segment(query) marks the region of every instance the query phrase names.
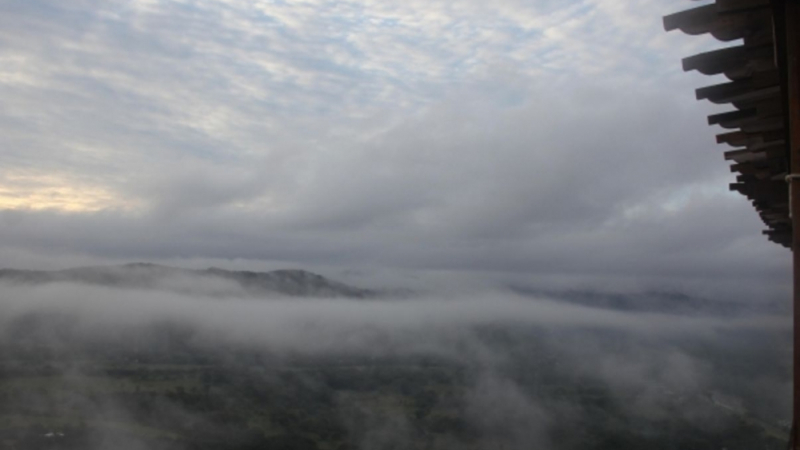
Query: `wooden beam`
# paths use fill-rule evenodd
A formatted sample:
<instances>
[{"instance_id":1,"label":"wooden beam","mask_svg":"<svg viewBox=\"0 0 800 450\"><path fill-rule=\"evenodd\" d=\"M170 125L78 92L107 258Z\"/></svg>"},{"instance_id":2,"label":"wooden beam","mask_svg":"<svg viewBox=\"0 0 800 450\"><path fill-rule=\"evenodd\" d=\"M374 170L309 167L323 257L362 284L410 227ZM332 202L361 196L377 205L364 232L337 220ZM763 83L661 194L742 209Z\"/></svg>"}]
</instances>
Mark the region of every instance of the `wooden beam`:
<instances>
[{"instance_id":1,"label":"wooden beam","mask_svg":"<svg viewBox=\"0 0 800 450\"><path fill-rule=\"evenodd\" d=\"M724 133L716 135L716 140L718 144L725 143L734 147L750 146L783 140L785 137L785 133L782 129L777 131L770 131L758 133L748 133L741 131L737 131Z\"/></svg>"},{"instance_id":2,"label":"wooden beam","mask_svg":"<svg viewBox=\"0 0 800 450\"><path fill-rule=\"evenodd\" d=\"M757 116L758 112L757 108L750 108L743 110L736 110L728 112L710 115L708 117L708 124L713 125L718 124L725 128L737 128L739 123L744 120L752 118Z\"/></svg>"},{"instance_id":3,"label":"wooden beam","mask_svg":"<svg viewBox=\"0 0 800 450\"><path fill-rule=\"evenodd\" d=\"M696 70L707 75L713 75L744 68L747 70L763 65L768 69L773 64L774 56L774 51L772 46L762 46L751 48L742 45L733 47L724 48L702 53L684 58L682 61L683 70L686 71ZM763 61L766 64L759 64Z\"/></svg>"},{"instance_id":4,"label":"wooden beam","mask_svg":"<svg viewBox=\"0 0 800 450\"><path fill-rule=\"evenodd\" d=\"M774 69L755 73L749 78L700 88L696 90L696 97L698 100L707 99L714 103L722 104L745 99L753 95L753 92L762 91L766 89L779 89L780 83L780 76L778 71Z\"/></svg>"},{"instance_id":5,"label":"wooden beam","mask_svg":"<svg viewBox=\"0 0 800 450\"><path fill-rule=\"evenodd\" d=\"M724 156L725 160L734 161L738 163L743 163L756 161L761 162L766 162L771 159L781 158L785 156L785 149L784 145L777 145L758 149L749 149L733 150L724 152Z\"/></svg>"},{"instance_id":6,"label":"wooden beam","mask_svg":"<svg viewBox=\"0 0 800 450\"><path fill-rule=\"evenodd\" d=\"M687 34L701 34L707 32L717 15L717 7L715 3L708 5L697 7L671 14L663 17L663 26L666 31L671 31L676 29L680 29Z\"/></svg>"},{"instance_id":7,"label":"wooden beam","mask_svg":"<svg viewBox=\"0 0 800 450\"><path fill-rule=\"evenodd\" d=\"M783 9L783 19L782 28L785 63L786 104L788 123L789 155L791 174L800 174L800 34L797 29L800 22L800 0L782 0L782 8L776 8L776 22L782 18L779 9ZM793 369L793 428L791 442L791 449L800 450L800 432L797 427L800 416L800 178L791 183L791 199L790 206L792 222L793 278L793 324L794 332Z\"/></svg>"},{"instance_id":8,"label":"wooden beam","mask_svg":"<svg viewBox=\"0 0 800 450\"><path fill-rule=\"evenodd\" d=\"M745 183L731 183L728 188L732 191L736 191L746 196L751 200L766 199L773 201L773 199L787 199L788 193L784 181L759 180L756 180Z\"/></svg>"},{"instance_id":9,"label":"wooden beam","mask_svg":"<svg viewBox=\"0 0 800 450\"><path fill-rule=\"evenodd\" d=\"M729 12L761 8L769 8L770 4L770 0L717 0L716 3L720 12Z\"/></svg>"}]
</instances>

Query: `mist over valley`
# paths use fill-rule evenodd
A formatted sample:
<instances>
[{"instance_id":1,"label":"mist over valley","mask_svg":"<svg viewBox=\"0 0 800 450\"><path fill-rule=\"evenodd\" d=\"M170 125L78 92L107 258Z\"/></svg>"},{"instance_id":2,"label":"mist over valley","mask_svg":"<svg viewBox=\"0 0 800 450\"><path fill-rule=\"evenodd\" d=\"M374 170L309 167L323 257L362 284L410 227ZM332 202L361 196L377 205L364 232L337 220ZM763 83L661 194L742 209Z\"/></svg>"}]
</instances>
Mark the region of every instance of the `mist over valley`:
<instances>
[{"instance_id":1,"label":"mist over valley","mask_svg":"<svg viewBox=\"0 0 800 450\"><path fill-rule=\"evenodd\" d=\"M720 309L716 314L698 299L699 308L681 306L671 312L631 308L629 303L662 304L666 301L654 293L625 296L596 293L590 298L616 298L592 306L587 293L573 299L519 293L519 289L491 290L465 295L405 292L400 296L364 290L300 270L246 274L218 269L194 271L154 265L134 264L50 272L0 271L0 445L4 448L109 448L441 449L474 448L608 449L783 448L787 432L789 376L790 322L769 308L760 311Z\"/></svg>"},{"instance_id":2,"label":"mist over valley","mask_svg":"<svg viewBox=\"0 0 800 450\"><path fill-rule=\"evenodd\" d=\"M792 283L787 245L790 227L784 181L795 177L781 152L792 142L779 93L790 78L777 69L789 45L769 47L780 36L780 0L723 0L675 3L662 0L0 0L0 450L785 450L792 415ZM703 36L664 32L677 27Z\"/></svg>"}]
</instances>

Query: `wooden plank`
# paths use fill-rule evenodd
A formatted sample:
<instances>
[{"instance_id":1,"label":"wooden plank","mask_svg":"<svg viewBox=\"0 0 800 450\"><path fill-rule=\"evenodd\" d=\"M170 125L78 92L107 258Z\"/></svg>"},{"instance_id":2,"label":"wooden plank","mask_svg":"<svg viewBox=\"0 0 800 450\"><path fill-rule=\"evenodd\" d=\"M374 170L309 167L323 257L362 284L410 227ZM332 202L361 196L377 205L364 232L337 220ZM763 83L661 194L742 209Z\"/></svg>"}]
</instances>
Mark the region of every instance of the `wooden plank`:
<instances>
[{"instance_id":1,"label":"wooden plank","mask_svg":"<svg viewBox=\"0 0 800 450\"><path fill-rule=\"evenodd\" d=\"M730 190L739 192L751 199L774 199L778 200L782 198L788 198L788 192L784 181L753 181L746 183L732 183L728 186Z\"/></svg>"},{"instance_id":2,"label":"wooden plank","mask_svg":"<svg viewBox=\"0 0 800 450\"><path fill-rule=\"evenodd\" d=\"M716 4L720 13L725 13L736 12L746 10L769 8L770 6L770 0L717 0Z\"/></svg>"},{"instance_id":3,"label":"wooden plank","mask_svg":"<svg viewBox=\"0 0 800 450\"><path fill-rule=\"evenodd\" d=\"M757 116L749 120L744 120L737 124L744 132L751 133L768 132L773 131L784 130L784 116L776 116L765 118L761 118Z\"/></svg>"},{"instance_id":4,"label":"wooden plank","mask_svg":"<svg viewBox=\"0 0 800 450\"><path fill-rule=\"evenodd\" d=\"M738 163L744 163L760 159L764 159L764 155L759 155L755 152L753 152L747 149L736 150L728 151L724 153L724 159L730 161L734 161Z\"/></svg>"},{"instance_id":5,"label":"wooden plank","mask_svg":"<svg viewBox=\"0 0 800 450\"><path fill-rule=\"evenodd\" d=\"M750 135L741 131L735 131L716 135L716 142L719 144L725 143L732 146L737 147L745 146L754 138Z\"/></svg>"},{"instance_id":6,"label":"wooden plank","mask_svg":"<svg viewBox=\"0 0 800 450\"><path fill-rule=\"evenodd\" d=\"M747 161L736 163L730 166L731 172L737 174L748 175L760 180L770 179L779 181L784 180L788 172L786 167L785 162L782 158L766 158L761 160ZM788 211L784 211L784 214L788 214Z\"/></svg>"},{"instance_id":7,"label":"wooden plank","mask_svg":"<svg viewBox=\"0 0 800 450\"><path fill-rule=\"evenodd\" d=\"M728 103L754 96L758 97L760 95L753 92L760 93L769 94L780 88L780 76L778 70L774 68L768 71L754 73L751 77L734 81L704 87L696 90L696 98L699 100L706 99L715 103Z\"/></svg>"},{"instance_id":8,"label":"wooden plank","mask_svg":"<svg viewBox=\"0 0 800 450\"><path fill-rule=\"evenodd\" d=\"M708 115L708 125L719 125L725 128L736 128L741 127L746 124L762 121L771 123L770 119L777 117L781 118L783 114L783 107L779 98L774 98L761 101L744 108L717 114Z\"/></svg>"},{"instance_id":9,"label":"wooden plank","mask_svg":"<svg viewBox=\"0 0 800 450\"><path fill-rule=\"evenodd\" d=\"M769 9L762 6L754 6L739 8L733 6L725 7L720 15L719 2L686 10L663 17L663 25L666 32L678 29L689 35L697 35L710 33L716 38L723 41L730 41L756 35L760 29L771 27L771 17Z\"/></svg>"},{"instance_id":10,"label":"wooden plank","mask_svg":"<svg viewBox=\"0 0 800 450\"><path fill-rule=\"evenodd\" d=\"M786 142L785 139L782 139L775 141L758 143L749 145L746 149L756 152L769 152L771 156L776 156L780 157L785 155Z\"/></svg>"},{"instance_id":11,"label":"wooden plank","mask_svg":"<svg viewBox=\"0 0 800 450\"><path fill-rule=\"evenodd\" d=\"M800 33L797 28L800 23L800 3L796 0L786 0L782 2L784 10L782 31L784 35L783 44L786 70L785 75L787 95L788 145L791 173L796 174L800 172ZM794 422L790 447L794 450L800 450L800 430L798 430L798 420L800 420L800 221L800 180L791 183L791 199L793 270L793 316L794 344L793 357L794 361L793 386L793 418ZM776 19L782 17L776 14ZM776 13L781 12L776 8Z\"/></svg>"},{"instance_id":12,"label":"wooden plank","mask_svg":"<svg viewBox=\"0 0 800 450\"><path fill-rule=\"evenodd\" d=\"M738 39L745 39L750 37L754 37L745 42L745 48L756 44L772 44L771 36L760 31L771 28L771 14L769 8L758 8L726 13L727 12L718 13L714 21L710 26L709 33L718 40L727 42Z\"/></svg>"},{"instance_id":13,"label":"wooden plank","mask_svg":"<svg viewBox=\"0 0 800 450\"><path fill-rule=\"evenodd\" d=\"M746 63L750 59L748 56L748 50L744 45L710 51L687 57L682 60L682 66L684 71L696 70L707 75L713 75L722 73L726 70L729 70Z\"/></svg>"},{"instance_id":14,"label":"wooden plank","mask_svg":"<svg viewBox=\"0 0 800 450\"><path fill-rule=\"evenodd\" d=\"M730 171L735 173L750 174L754 174L761 169L755 164L751 163L745 163L736 163L730 166Z\"/></svg>"},{"instance_id":15,"label":"wooden plank","mask_svg":"<svg viewBox=\"0 0 800 450\"><path fill-rule=\"evenodd\" d=\"M758 112L756 108L750 108L743 110L736 110L718 114L708 115L708 124L713 126L717 124L725 128L734 128L738 126L737 124L743 120L756 117Z\"/></svg>"},{"instance_id":16,"label":"wooden plank","mask_svg":"<svg viewBox=\"0 0 800 450\"><path fill-rule=\"evenodd\" d=\"M747 61L747 63L736 66L724 71L723 74L730 80L737 80L746 79L751 77L758 73L773 70L775 67L774 63L771 58L758 58Z\"/></svg>"},{"instance_id":17,"label":"wooden plank","mask_svg":"<svg viewBox=\"0 0 800 450\"><path fill-rule=\"evenodd\" d=\"M786 160L781 158L774 159L758 162L751 162L740 164L731 165L731 171L739 171L746 170L746 168L752 168L752 170L769 170L776 173L780 172L787 173L788 169Z\"/></svg>"},{"instance_id":18,"label":"wooden plank","mask_svg":"<svg viewBox=\"0 0 800 450\"><path fill-rule=\"evenodd\" d=\"M702 6L693 8L676 13L664 16L662 20L665 31L670 31L678 29L688 34L701 34L707 32L709 27L717 15L717 8L716 4ZM695 31L704 29L705 27L706 31Z\"/></svg>"},{"instance_id":19,"label":"wooden plank","mask_svg":"<svg viewBox=\"0 0 800 450\"><path fill-rule=\"evenodd\" d=\"M753 89L748 92L742 93L740 95L726 99L728 102L733 104L740 108L750 104L773 100L778 101L781 93L780 86L778 84L765 88L757 89Z\"/></svg>"},{"instance_id":20,"label":"wooden plank","mask_svg":"<svg viewBox=\"0 0 800 450\"><path fill-rule=\"evenodd\" d=\"M747 47L743 45L739 45L706 52L687 57L682 60L682 66L684 71L697 70L706 75L713 75L722 73L739 67L748 65L755 68L756 64L763 61L767 65L774 67L774 48L769 45L765 45L753 47Z\"/></svg>"},{"instance_id":21,"label":"wooden plank","mask_svg":"<svg viewBox=\"0 0 800 450\"><path fill-rule=\"evenodd\" d=\"M764 230L763 233L768 236L769 240L785 247L791 247L792 239L792 235L791 231L777 230Z\"/></svg>"},{"instance_id":22,"label":"wooden plank","mask_svg":"<svg viewBox=\"0 0 800 450\"><path fill-rule=\"evenodd\" d=\"M779 96L772 96L759 101L755 102L756 109L759 116L764 118L784 115L784 105L783 99Z\"/></svg>"},{"instance_id":23,"label":"wooden plank","mask_svg":"<svg viewBox=\"0 0 800 450\"><path fill-rule=\"evenodd\" d=\"M715 123L724 128L731 129L739 128L743 131L749 133L757 133L780 130L784 127L784 121L782 116L771 116L763 117L758 114L756 109L756 113L747 115L737 116L732 115L713 119Z\"/></svg>"},{"instance_id":24,"label":"wooden plank","mask_svg":"<svg viewBox=\"0 0 800 450\"><path fill-rule=\"evenodd\" d=\"M784 139L785 133L781 130L769 131L750 133L739 130L737 131L719 134L716 137L716 142L720 144L724 143L736 147L751 146L780 141Z\"/></svg>"},{"instance_id":25,"label":"wooden plank","mask_svg":"<svg viewBox=\"0 0 800 450\"><path fill-rule=\"evenodd\" d=\"M708 116L708 125L720 124L724 122L730 122L747 118L755 116L757 113L757 109L753 108L749 108L744 110L738 110L730 111L723 113L713 114Z\"/></svg>"},{"instance_id":26,"label":"wooden plank","mask_svg":"<svg viewBox=\"0 0 800 450\"><path fill-rule=\"evenodd\" d=\"M782 181L789 171L786 156L788 126L782 101L784 97L783 76L779 69L779 59L783 36L775 30L781 28L785 16L781 13L774 13L773 9L789 1L797 7L799 0L716 0L716 3L673 14L664 18L665 30L679 29L688 34L708 33L720 40L743 39L743 45L724 48L684 58L682 64L685 71L695 70L708 75L723 74L733 82L696 89L696 97L720 104L730 104L736 109L708 116L708 123L732 130L717 136L717 141L738 148L724 153L725 159L736 163L731 167L738 181L729 187L748 197L763 221L773 230L783 230L771 234L770 239L785 246L789 225L788 190ZM785 22L788 27L796 27L800 20L799 16Z\"/></svg>"},{"instance_id":27,"label":"wooden plank","mask_svg":"<svg viewBox=\"0 0 800 450\"><path fill-rule=\"evenodd\" d=\"M753 88L751 83L738 81L734 81L714 90L710 90L706 88L696 89L695 94L698 100L708 100L713 103L718 104L740 102L749 102L756 101L775 96L780 94L780 86L777 82L772 86L765 87L759 89ZM737 87L736 83L740 83Z\"/></svg>"},{"instance_id":28,"label":"wooden plank","mask_svg":"<svg viewBox=\"0 0 800 450\"><path fill-rule=\"evenodd\" d=\"M783 158L785 154L785 149L781 146L775 146L757 150L746 149L729 151L724 153L724 159L734 161L738 163L742 163L754 161L763 161L775 158L776 159Z\"/></svg>"},{"instance_id":29,"label":"wooden plank","mask_svg":"<svg viewBox=\"0 0 800 450\"><path fill-rule=\"evenodd\" d=\"M750 47L758 46L763 45L769 45L774 46L774 39L773 28L771 24L762 30L757 30L748 35L744 37L744 42L745 46Z\"/></svg>"},{"instance_id":30,"label":"wooden plank","mask_svg":"<svg viewBox=\"0 0 800 450\"><path fill-rule=\"evenodd\" d=\"M786 217L785 210L780 212L767 212L761 215L766 220L771 224L787 223L788 224L789 222Z\"/></svg>"}]
</instances>

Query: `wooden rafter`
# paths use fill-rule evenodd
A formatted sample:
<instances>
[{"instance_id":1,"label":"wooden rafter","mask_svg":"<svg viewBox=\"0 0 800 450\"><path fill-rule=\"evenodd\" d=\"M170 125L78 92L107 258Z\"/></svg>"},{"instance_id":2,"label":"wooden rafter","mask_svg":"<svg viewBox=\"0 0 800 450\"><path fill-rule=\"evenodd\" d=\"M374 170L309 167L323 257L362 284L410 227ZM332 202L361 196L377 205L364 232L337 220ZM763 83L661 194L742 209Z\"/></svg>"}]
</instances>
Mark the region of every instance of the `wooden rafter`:
<instances>
[{"instance_id":1,"label":"wooden rafter","mask_svg":"<svg viewBox=\"0 0 800 450\"><path fill-rule=\"evenodd\" d=\"M707 75L725 75L730 81L696 89L697 99L731 106L732 110L708 116L709 125L718 125L727 131L716 136L718 142L735 148L724 153L725 160L732 161L736 182L731 184L730 189L744 194L752 203L767 227L764 233L770 240L787 247L792 245L792 226L789 217L788 192L784 179L789 172L787 120L785 108L786 87L780 55L780 46L774 37L780 35L781 26L776 26L775 3L768 0L718 0L714 3L675 13L664 17L664 26L667 31L678 29L692 35L709 34L724 42L741 40L741 44L686 57L682 62L684 71L695 70Z\"/></svg>"}]
</instances>

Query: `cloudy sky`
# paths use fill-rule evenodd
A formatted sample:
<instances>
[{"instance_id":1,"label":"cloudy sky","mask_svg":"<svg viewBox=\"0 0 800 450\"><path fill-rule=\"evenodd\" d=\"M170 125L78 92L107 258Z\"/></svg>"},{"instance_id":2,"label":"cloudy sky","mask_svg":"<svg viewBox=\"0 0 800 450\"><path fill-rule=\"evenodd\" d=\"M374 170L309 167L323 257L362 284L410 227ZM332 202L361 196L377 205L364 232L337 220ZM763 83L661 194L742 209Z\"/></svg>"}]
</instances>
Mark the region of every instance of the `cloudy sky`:
<instances>
[{"instance_id":1,"label":"cloudy sky","mask_svg":"<svg viewBox=\"0 0 800 450\"><path fill-rule=\"evenodd\" d=\"M0 0L0 266L54 268L85 264L149 261L179 265L261 269L287 266L323 269L323 273L364 281L391 273L410 279L432 274L570 285L636 286L746 292L779 299L788 287L789 253L761 236L762 224L745 198L726 191L732 177L704 117L715 109L694 99L693 89L722 80L681 72L680 58L721 45L712 39L663 32L661 16L699 3L656 0L494 0L303 0Z\"/></svg>"}]
</instances>

